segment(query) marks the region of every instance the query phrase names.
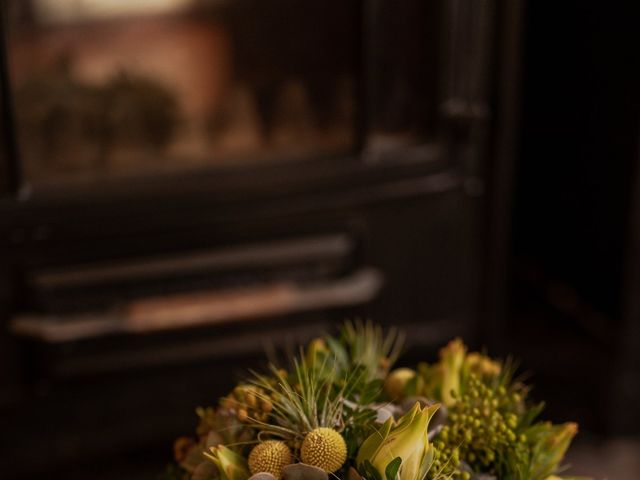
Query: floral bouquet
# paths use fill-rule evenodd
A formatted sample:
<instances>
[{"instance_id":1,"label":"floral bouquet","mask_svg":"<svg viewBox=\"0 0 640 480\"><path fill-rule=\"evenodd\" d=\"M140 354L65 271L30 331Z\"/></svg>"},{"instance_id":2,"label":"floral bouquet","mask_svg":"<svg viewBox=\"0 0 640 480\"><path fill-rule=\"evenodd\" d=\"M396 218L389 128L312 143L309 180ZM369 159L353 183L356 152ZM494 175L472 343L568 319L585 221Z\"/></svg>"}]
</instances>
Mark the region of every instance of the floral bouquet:
<instances>
[{"instance_id":1,"label":"floral bouquet","mask_svg":"<svg viewBox=\"0 0 640 480\"><path fill-rule=\"evenodd\" d=\"M330 475L345 480L559 480L562 459L578 428L575 423L555 424L536 420L544 405L528 402L528 387L515 377L513 363L496 361L480 353L470 352L458 338L440 350L439 360L434 364L421 363L415 368L392 368L401 351L403 336L394 330L384 333L382 328L366 323L345 323L339 335L312 340L286 368L271 364L267 373L253 373L214 407L198 408L199 423L194 437L179 438L175 444L175 462L163 478L178 480L327 480Z\"/></svg>"}]
</instances>

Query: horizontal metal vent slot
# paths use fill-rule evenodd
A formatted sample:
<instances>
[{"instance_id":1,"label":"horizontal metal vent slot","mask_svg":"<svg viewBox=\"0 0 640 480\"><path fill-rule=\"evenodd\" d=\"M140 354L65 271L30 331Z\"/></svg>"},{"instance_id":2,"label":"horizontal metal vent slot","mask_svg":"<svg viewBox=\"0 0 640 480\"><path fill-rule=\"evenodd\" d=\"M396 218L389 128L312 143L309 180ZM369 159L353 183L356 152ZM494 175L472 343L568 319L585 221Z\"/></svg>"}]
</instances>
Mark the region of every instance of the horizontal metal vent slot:
<instances>
[{"instance_id":1,"label":"horizontal metal vent slot","mask_svg":"<svg viewBox=\"0 0 640 480\"><path fill-rule=\"evenodd\" d=\"M174 256L170 256L85 265L61 269L40 271L32 274L31 280L36 289L59 289L117 282L140 278L174 277L183 275L255 268L272 268L289 264L318 262L326 260L345 258L353 249L354 243L347 234L330 234L320 236L304 237L199 251Z\"/></svg>"},{"instance_id":2,"label":"horizontal metal vent slot","mask_svg":"<svg viewBox=\"0 0 640 480\"><path fill-rule=\"evenodd\" d=\"M372 300L377 294L383 283L383 275L375 268L363 268L346 277L321 281L313 284L302 285L286 282L250 288L204 291L170 295L136 300L111 311L88 314L62 316L41 314L16 316L10 326L15 333L53 343L73 341L118 333L146 333L228 323L251 319L281 316L303 312L320 311L334 308L356 306Z\"/></svg>"}]
</instances>

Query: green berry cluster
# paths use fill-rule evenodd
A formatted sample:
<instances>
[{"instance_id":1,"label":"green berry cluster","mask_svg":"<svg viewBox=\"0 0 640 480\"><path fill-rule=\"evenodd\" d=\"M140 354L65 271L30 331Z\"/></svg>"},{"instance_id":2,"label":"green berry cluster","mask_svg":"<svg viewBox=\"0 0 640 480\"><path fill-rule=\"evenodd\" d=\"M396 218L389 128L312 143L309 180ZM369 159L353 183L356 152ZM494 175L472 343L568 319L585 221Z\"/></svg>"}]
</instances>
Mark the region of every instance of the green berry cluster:
<instances>
[{"instance_id":1,"label":"green berry cluster","mask_svg":"<svg viewBox=\"0 0 640 480\"><path fill-rule=\"evenodd\" d=\"M459 448L453 446L440 440L434 441L434 460L431 467L428 472L427 476L427 480L437 480L443 478L458 480L470 480L471 476L470 472L463 472L458 469L460 461L460 456Z\"/></svg>"},{"instance_id":2,"label":"green berry cluster","mask_svg":"<svg viewBox=\"0 0 640 480\"><path fill-rule=\"evenodd\" d=\"M518 412L523 409L523 394L516 391L509 391L502 386L494 387L484 383L475 375L470 374L464 393L457 395L456 402L450 409L448 424L444 426L437 438L437 442L442 443L444 453L459 448L459 457L476 472L499 473L504 463L520 457L519 452L525 454L527 438L518 432L519 418Z\"/></svg>"}]
</instances>

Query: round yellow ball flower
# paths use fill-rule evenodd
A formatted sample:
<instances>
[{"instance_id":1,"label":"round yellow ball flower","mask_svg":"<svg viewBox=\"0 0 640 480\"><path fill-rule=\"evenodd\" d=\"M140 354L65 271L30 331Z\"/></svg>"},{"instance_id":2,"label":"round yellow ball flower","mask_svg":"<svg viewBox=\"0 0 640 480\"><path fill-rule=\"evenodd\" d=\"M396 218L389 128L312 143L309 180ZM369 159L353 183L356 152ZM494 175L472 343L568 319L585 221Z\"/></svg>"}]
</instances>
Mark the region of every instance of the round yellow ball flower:
<instances>
[{"instance_id":1,"label":"round yellow ball flower","mask_svg":"<svg viewBox=\"0 0 640 480\"><path fill-rule=\"evenodd\" d=\"M293 456L291 450L284 442L275 440L267 440L255 446L250 453L248 460L248 465L252 474L264 472L271 473L277 480L281 480L282 468L287 465L293 463Z\"/></svg>"},{"instance_id":2,"label":"round yellow ball flower","mask_svg":"<svg viewBox=\"0 0 640 480\"><path fill-rule=\"evenodd\" d=\"M302 443L300 453L302 461L307 464L321 468L328 473L332 473L336 471L345 463L347 456L347 447L344 438L336 431L330 428L317 428L307 434Z\"/></svg>"}]
</instances>

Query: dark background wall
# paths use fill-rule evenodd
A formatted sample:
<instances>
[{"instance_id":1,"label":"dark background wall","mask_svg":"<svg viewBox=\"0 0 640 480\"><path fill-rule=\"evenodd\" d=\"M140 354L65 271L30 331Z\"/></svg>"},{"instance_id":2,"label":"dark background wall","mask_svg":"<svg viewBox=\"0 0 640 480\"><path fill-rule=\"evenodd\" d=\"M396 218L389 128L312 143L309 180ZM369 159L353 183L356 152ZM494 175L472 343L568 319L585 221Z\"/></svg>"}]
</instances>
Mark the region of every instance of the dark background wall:
<instances>
[{"instance_id":1,"label":"dark background wall","mask_svg":"<svg viewBox=\"0 0 640 480\"><path fill-rule=\"evenodd\" d=\"M566 405L573 405L585 428L603 432L638 432L637 416L632 409L617 409L615 415L610 415L620 396L638 396L638 391L619 390L611 379L633 365L626 352L631 341L637 345L638 318L628 311L636 296L627 281L637 268L635 252L639 246L633 232L637 217L635 191L637 187L639 98L638 11L633 2L564 2L528 1L525 10L521 105L520 141L516 158L512 222L510 313L512 338L521 346L525 362L536 369L542 393L552 399L550 409L554 413L560 396Z\"/></svg>"}]
</instances>

